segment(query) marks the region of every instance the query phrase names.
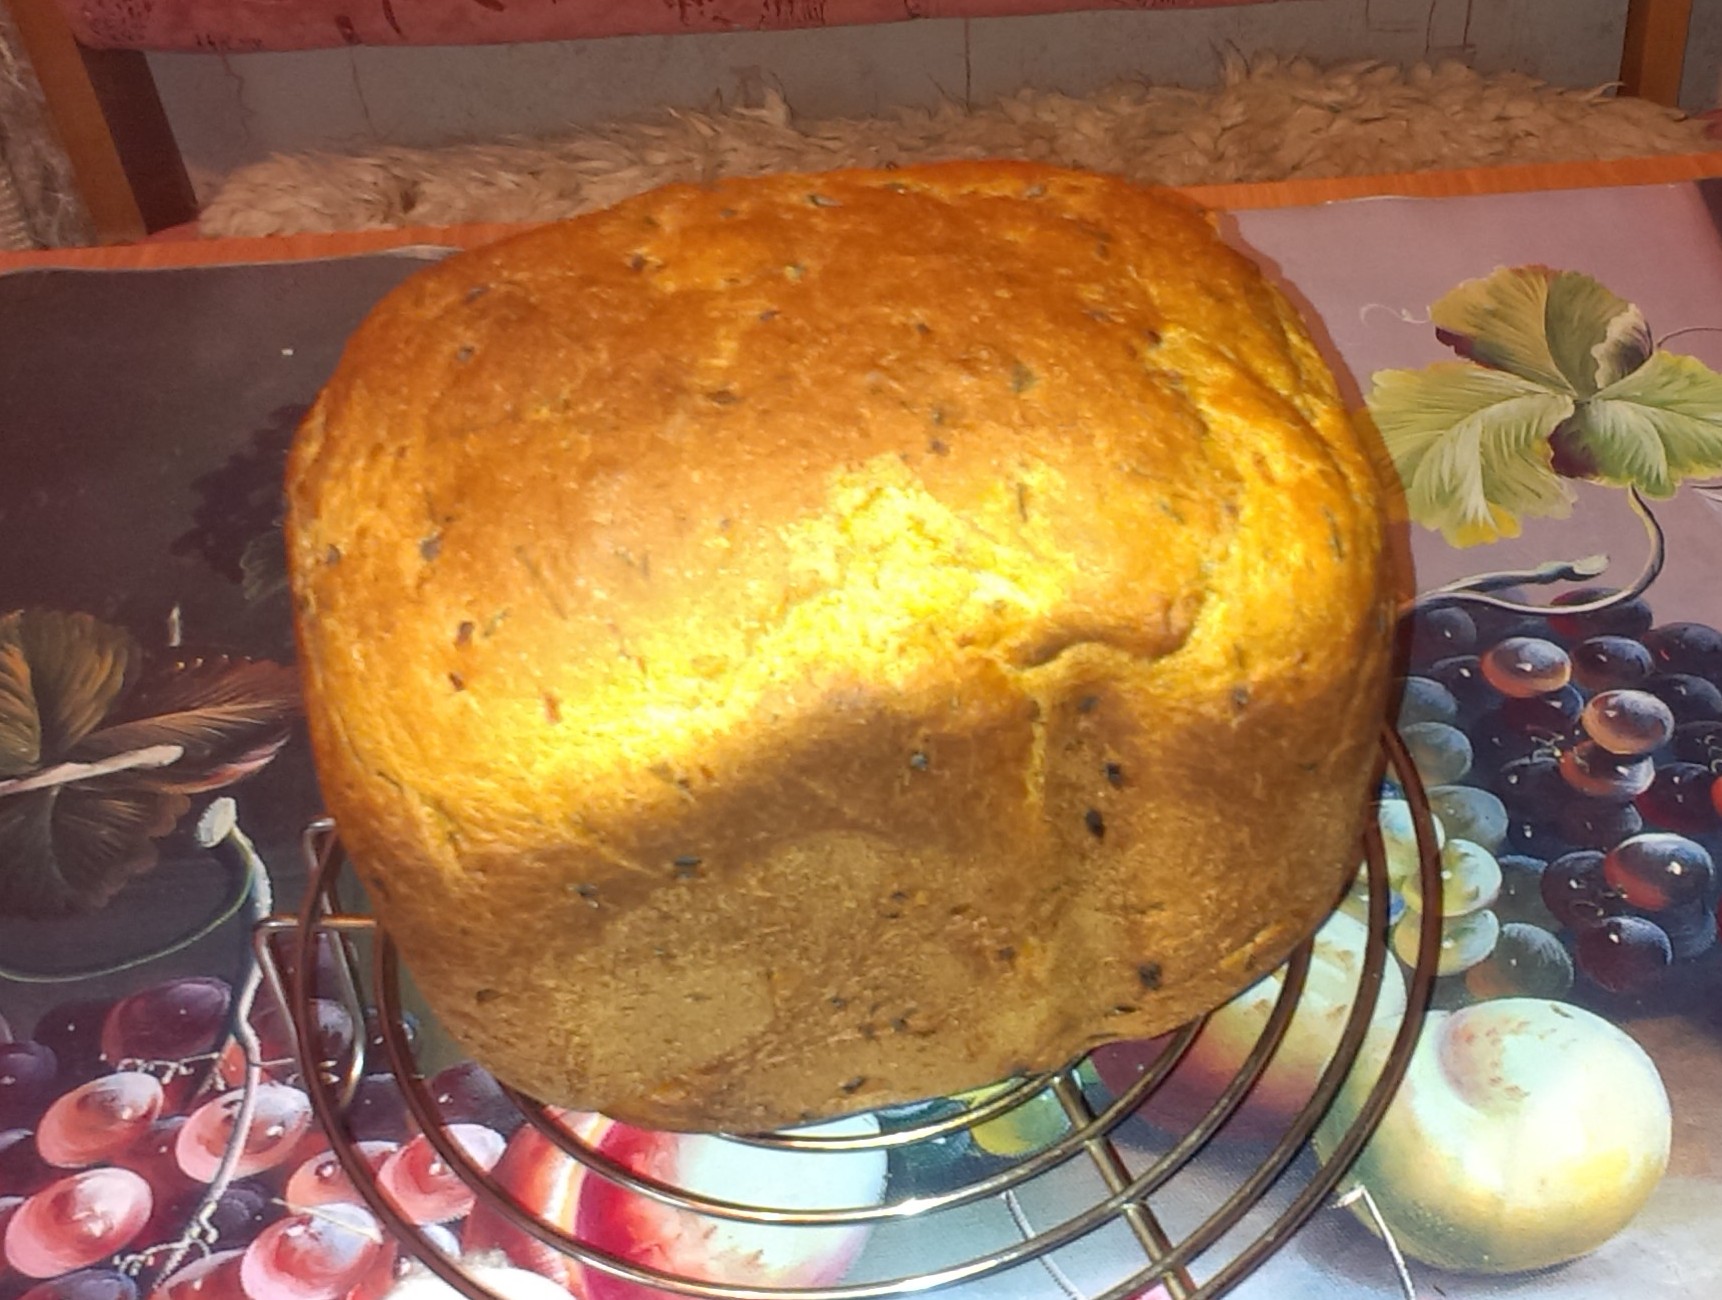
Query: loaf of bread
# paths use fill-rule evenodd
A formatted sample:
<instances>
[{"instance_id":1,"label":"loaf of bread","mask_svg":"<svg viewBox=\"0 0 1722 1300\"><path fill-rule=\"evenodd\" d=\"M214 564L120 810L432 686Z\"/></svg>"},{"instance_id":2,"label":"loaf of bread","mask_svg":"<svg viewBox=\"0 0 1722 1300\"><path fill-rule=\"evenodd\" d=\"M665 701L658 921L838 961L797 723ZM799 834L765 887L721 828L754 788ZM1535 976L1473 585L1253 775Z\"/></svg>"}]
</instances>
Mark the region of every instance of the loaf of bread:
<instances>
[{"instance_id":1,"label":"loaf of bread","mask_svg":"<svg viewBox=\"0 0 1722 1300\"><path fill-rule=\"evenodd\" d=\"M1056 1065L1105 1040L1156 1034L1214 1006L1274 966L1333 906L1355 867L1385 706L1390 598L1376 464L1293 308L1191 205L1108 177L1028 165L966 163L675 186L447 260L394 290L359 328L298 436L289 467L290 564L310 730L324 795L373 903L436 1014L476 1059L534 1096L653 1127L752 1131L941 1094Z\"/></svg>"}]
</instances>

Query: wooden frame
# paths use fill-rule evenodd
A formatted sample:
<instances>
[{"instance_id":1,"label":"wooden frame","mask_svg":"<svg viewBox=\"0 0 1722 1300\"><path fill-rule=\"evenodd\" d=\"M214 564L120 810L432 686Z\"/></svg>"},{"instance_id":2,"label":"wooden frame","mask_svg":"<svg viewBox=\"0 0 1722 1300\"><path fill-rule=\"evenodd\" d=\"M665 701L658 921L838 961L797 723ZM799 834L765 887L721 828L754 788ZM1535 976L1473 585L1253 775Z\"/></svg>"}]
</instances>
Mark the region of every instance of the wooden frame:
<instances>
[{"instance_id":1,"label":"wooden frame","mask_svg":"<svg viewBox=\"0 0 1722 1300\"><path fill-rule=\"evenodd\" d=\"M1692 0L1630 0L1623 49L1621 80L1622 93L1673 106L1678 104L1684 71L1684 62L1690 26Z\"/></svg>"},{"instance_id":2,"label":"wooden frame","mask_svg":"<svg viewBox=\"0 0 1722 1300\"><path fill-rule=\"evenodd\" d=\"M126 242L195 218L198 204L143 52L88 49L76 43L54 0L0 0L6 3L23 48L42 88L49 118L71 163L74 178L100 242Z\"/></svg>"},{"instance_id":3,"label":"wooden frame","mask_svg":"<svg viewBox=\"0 0 1722 1300\"><path fill-rule=\"evenodd\" d=\"M125 242L195 218L197 209L190 182L142 51L92 50L77 43L54 0L0 0L6 4L42 87L50 116L70 159L77 184L102 243ZM1620 77L1623 92L1673 106L1678 101L1693 0L1629 0Z\"/></svg>"}]
</instances>

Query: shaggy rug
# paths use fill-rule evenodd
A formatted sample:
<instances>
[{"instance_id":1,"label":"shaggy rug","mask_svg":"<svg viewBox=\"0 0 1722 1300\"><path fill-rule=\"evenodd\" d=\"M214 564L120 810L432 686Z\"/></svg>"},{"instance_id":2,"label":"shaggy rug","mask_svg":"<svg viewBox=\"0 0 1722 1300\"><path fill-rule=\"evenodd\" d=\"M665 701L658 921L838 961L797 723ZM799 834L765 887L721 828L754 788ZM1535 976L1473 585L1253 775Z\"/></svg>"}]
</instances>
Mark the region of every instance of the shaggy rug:
<instances>
[{"instance_id":1,"label":"shaggy rug","mask_svg":"<svg viewBox=\"0 0 1722 1300\"><path fill-rule=\"evenodd\" d=\"M710 112L670 110L652 118L605 123L553 138L277 157L238 169L220 184L200 217L204 234L240 236L423 224L538 221L573 215L668 181L979 156L1015 156L1112 171L1148 182L1180 185L1382 173L1485 165L1693 153L1714 147L1703 121L1642 100L1614 97L1610 88L1565 90L1520 74L1484 75L1456 62L1405 68L1370 61L1324 69L1305 59L1230 57L1217 87L1204 90L1131 83L1081 97L1029 89L991 105L968 108L953 103L868 117L802 120L774 93L761 105Z\"/></svg>"}]
</instances>

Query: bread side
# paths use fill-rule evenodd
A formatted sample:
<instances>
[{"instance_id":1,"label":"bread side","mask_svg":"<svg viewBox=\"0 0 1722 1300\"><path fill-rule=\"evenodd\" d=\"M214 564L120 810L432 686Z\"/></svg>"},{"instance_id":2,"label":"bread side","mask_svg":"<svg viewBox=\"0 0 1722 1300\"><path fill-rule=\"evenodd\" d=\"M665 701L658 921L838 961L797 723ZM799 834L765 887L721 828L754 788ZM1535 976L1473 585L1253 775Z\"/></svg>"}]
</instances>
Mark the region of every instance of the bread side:
<instances>
[{"instance_id":1,"label":"bread side","mask_svg":"<svg viewBox=\"0 0 1722 1300\"><path fill-rule=\"evenodd\" d=\"M301 433L290 467L289 547L312 734L326 797L379 909L436 1012L481 1061L537 1096L658 1127L754 1129L960 1089L1061 1061L1100 1040L1156 1033L1214 1005L1276 962L1329 908L1352 869L1384 698L1387 600L1377 483L1327 373L1285 301L1190 208L1103 177L998 163L677 187L454 259L409 280L363 324Z\"/></svg>"}]
</instances>

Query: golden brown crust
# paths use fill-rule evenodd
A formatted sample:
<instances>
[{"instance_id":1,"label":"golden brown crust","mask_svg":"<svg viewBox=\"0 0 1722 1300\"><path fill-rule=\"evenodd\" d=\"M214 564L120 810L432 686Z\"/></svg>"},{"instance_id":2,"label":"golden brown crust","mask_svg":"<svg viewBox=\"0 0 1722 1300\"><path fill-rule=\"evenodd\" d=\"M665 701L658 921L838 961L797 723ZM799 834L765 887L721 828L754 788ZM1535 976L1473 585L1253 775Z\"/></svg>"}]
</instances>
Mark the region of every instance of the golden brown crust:
<instances>
[{"instance_id":1,"label":"golden brown crust","mask_svg":"<svg viewBox=\"0 0 1722 1300\"><path fill-rule=\"evenodd\" d=\"M659 1127L755 1129L961 1089L1063 1060L1101 1040L1157 1033L1217 1003L1273 964L1316 924L1351 874L1385 692L1387 593L1378 484L1326 370L1285 300L1189 206L1106 177L1016 164L973 163L674 187L443 262L400 287L362 325L301 433L290 465L289 549L313 741L327 801L377 905L436 1012L481 1062L539 1097Z\"/></svg>"}]
</instances>

